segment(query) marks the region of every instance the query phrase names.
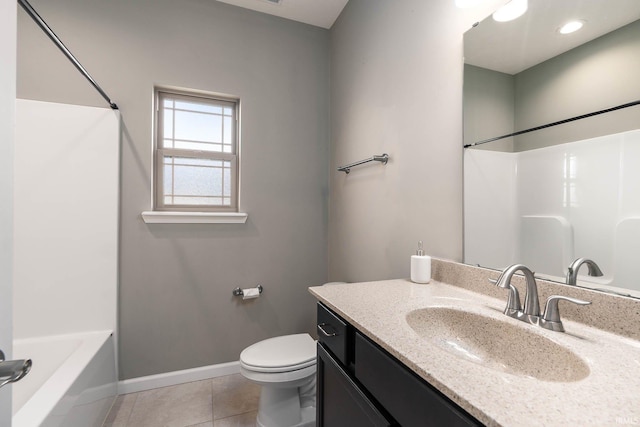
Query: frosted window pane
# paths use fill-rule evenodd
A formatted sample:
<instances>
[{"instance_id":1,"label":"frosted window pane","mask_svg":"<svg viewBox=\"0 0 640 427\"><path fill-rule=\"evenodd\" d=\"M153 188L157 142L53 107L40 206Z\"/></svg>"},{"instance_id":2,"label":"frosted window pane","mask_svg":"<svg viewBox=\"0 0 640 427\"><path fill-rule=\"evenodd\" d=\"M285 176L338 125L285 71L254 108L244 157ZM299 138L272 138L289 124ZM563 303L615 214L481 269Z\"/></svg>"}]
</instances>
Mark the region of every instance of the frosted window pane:
<instances>
[{"instance_id":1,"label":"frosted window pane","mask_svg":"<svg viewBox=\"0 0 640 427\"><path fill-rule=\"evenodd\" d=\"M166 148L174 148L173 144L173 140L169 139L164 139L163 142L163 147Z\"/></svg>"},{"instance_id":2,"label":"frosted window pane","mask_svg":"<svg viewBox=\"0 0 640 427\"><path fill-rule=\"evenodd\" d=\"M163 101L163 106L167 108L173 108L173 100L170 100L166 99L164 100Z\"/></svg>"},{"instance_id":3,"label":"frosted window pane","mask_svg":"<svg viewBox=\"0 0 640 427\"><path fill-rule=\"evenodd\" d=\"M222 205L222 198L220 197L174 197L174 204L183 205L214 205L218 206Z\"/></svg>"},{"instance_id":4,"label":"frosted window pane","mask_svg":"<svg viewBox=\"0 0 640 427\"><path fill-rule=\"evenodd\" d=\"M229 167L229 162L225 162L226 164L224 169L223 178L224 182L223 195L227 197L231 196L231 171Z\"/></svg>"},{"instance_id":5,"label":"frosted window pane","mask_svg":"<svg viewBox=\"0 0 640 427\"><path fill-rule=\"evenodd\" d=\"M226 107L225 109L224 107L224 115L227 115L228 116L232 115L232 108L230 108Z\"/></svg>"},{"instance_id":6,"label":"frosted window pane","mask_svg":"<svg viewBox=\"0 0 640 427\"><path fill-rule=\"evenodd\" d=\"M165 204L230 206L231 184L231 162L220 160L164 156L164 180Z\"/></svg>"},{"instance_id":7,"label":"frosted window pane","mask_svg":"<svg viewBox=\"0 0 640 427\"><path fill-rule=\"evenodd\" d=\"M173 169L171 164L167 164L165 163L164 169L163 174L164 172L164 183L163 190L165 195L169 195L173 193L172 189L173 181Z\"/></svg>"},{"instance_id":8,"label":"frosted window pane","mask_svg":"<svg viewBox=\"0 0 640 427\"><path fill-rule=\"evenodd\" d=\"M216 168L189 166L174 166L174 187L175 195L202 196L220 196L222 191L222 169Z\"/></svg>"},{"instance_id":9,"label":"frosted window pane","mask_svg":"<svg viewBox=\"0 0 640 427\"><path fill-rule=\"evenodd\" d=\"M205 103L201 103L184 101L176 101L175 106L176 109L180 109L199 112L209 113L222 114L223 112L223 108L219 106L209 105Z\"/></svg>"}]
</instances>

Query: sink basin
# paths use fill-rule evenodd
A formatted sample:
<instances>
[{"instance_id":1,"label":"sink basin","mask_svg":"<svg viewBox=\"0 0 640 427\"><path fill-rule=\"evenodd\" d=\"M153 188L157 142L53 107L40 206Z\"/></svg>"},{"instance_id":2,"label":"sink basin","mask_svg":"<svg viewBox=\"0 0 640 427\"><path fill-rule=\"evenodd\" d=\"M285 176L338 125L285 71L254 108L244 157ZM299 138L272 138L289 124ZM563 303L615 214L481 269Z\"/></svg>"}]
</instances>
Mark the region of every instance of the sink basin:
<instances>
[{"instance_id":1,"label":"sink basin","mask_svg":"<svg viewBox=\"0 0 640 427\"><path fill-rule=\"evenodd\" d=\"M521 326L479 314L446 307L432 307L412 311L405 317L409 326L420 336L428 342L458 357L495 370L551 382L569 382L578 381L588 376L590 371L585 362L570 350L530 330L528 325Z\"/></svg>"}]
</instances>

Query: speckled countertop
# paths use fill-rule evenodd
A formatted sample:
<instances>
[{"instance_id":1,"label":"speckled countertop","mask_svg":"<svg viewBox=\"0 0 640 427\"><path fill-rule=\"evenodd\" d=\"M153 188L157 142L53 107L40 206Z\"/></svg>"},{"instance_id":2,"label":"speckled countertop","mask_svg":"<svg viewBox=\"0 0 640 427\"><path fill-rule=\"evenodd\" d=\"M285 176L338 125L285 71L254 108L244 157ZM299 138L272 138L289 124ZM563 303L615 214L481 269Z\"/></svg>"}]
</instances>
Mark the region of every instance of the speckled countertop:
<instances>
[{"instance_id":1,"label":"speckled countertop","mask_svg":"<svg viewBox=\"0 0 640 427\"><path fill-rule=\"evenodd\" d=\"M487 426L607 426L640 425L640 341L570 320L564 320L566 333L553 332L512 319L502 314L506 299L498 299L460 287L433 280L428 284L416 284L404 279L309 288L313 295ZM567 382L555 381L555 372L543 380L534 378L535 373L501 369L500 364L489 366L483 361L458 355L435 342L432 336L411 327L406 318L419 316L421 308L448 307L468 313L475 313L507 323L504 336L494 336L495 343L511 350L511 357L518 357L518 340L513 339L514 328L525 328L527 340L551 341L566 350L563 354L547 354L530 345L520 360L510 362L537 365L531 369L560 366L568 367L564 373L579 379ZM579 357L577 365L569 359L572 354Z\"/></svg>"}]
</instances>

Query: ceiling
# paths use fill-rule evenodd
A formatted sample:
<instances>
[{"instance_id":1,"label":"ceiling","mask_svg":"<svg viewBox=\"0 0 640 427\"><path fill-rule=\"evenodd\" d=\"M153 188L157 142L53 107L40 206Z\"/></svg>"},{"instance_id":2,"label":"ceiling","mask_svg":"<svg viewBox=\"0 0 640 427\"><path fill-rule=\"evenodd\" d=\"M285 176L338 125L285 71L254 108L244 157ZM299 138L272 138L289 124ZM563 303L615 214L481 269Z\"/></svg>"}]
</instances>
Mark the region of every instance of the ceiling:
<instances>
[{"instance_id":1,"label":"ceiling","mask_svg":"<svg viewBox=\"0 0 640 427\"><path fill-rule=\"evenodd\" d=\"M270 0L216 0L221 2L296 21L328 29L331 27L349 0L282 0L278 3Z\"/></svg>"},{"instance_id":2,"label":"ceiling","mask_svg":"<svg viewBox=\"0 0 640 427\"><path fill-rule=\"evenodd\" d=\"M477 26L467 31L464 38L465 52L465 62L477 66L510 74L515 74L541 62L556 56L625 25L640 19L640 0L609 0L605 1L583 0L529 0L529 8L524 15L510 22L496 22L489 16ZM556 30L567 21L577 19L586 21L586 25L580 31L567 35L560 35Z\"/></svg>"}]
</instances>

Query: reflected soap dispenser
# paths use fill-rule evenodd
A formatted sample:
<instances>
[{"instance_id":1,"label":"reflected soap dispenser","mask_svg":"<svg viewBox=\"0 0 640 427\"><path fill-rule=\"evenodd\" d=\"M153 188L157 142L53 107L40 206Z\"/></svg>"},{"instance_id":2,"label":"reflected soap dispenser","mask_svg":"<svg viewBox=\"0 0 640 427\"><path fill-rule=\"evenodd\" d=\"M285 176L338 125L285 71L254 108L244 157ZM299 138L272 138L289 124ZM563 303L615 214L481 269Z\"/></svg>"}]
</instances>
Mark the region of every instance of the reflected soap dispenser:
<instances>
[{"instance_id":1,"label":"reflected soap dispenser","mask_svg":"<svg viewBox=\"0 0 640 427\"><path fill-rule=\"evenodd\" d=\"M431 257L424 255L423 246L423 242L419 240L418 244L418 248L415 255L411 255L411 281L417 283L429 283L431 276Z\"/></svg>"}]
</instances>

